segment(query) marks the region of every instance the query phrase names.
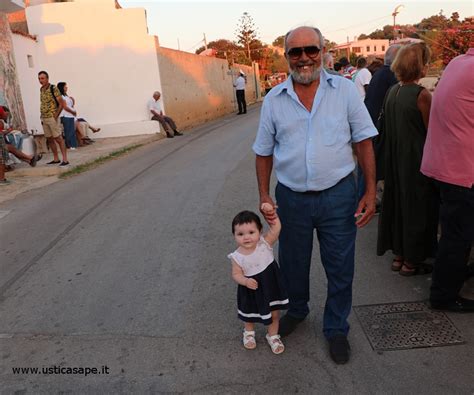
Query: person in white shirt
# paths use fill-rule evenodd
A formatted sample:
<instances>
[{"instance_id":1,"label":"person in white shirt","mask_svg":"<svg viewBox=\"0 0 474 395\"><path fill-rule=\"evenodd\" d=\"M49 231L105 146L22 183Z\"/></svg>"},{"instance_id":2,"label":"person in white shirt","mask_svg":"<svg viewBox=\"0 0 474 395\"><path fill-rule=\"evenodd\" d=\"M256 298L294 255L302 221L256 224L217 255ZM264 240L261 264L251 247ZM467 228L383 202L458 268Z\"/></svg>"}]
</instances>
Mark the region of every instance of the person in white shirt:
<instances>
[{"instance_id":1,"label":"person in white shirt","mask_svg":"<svg viewBox=\"0 0 474 395\"><path fill-rule=\"evenodd\" d=\"M78 145L76 137L75 118L77 113L74 107L75 102L73 97L67 95L68 87L66 82L59 82L57 86L62 96L64 103L62 110L59 116L62 124L64 128L64 132L66 143L66 147L72 150L76 149Z\"/></svg>"},{"instance_id":2,"label":"person in white shirt","mask_svg":"<svg viewBox=\"0 0 474 395\"><path fill-rule=\"evenodd\" d=\"M244 114L248 111L246 111L245 90L245 86L246 82L245 75L240 69L239 76L235 81L233 85L236 89L236 96L237 100L238 108L239 111L237 115Z\"/></svg>"},{"instance_id":3,"label":"person in white shirt","mask_svg":"<svg viewBox=\"0 0 474 395\"><path fill-rule=\"evenodd\" d=\"M367 62L365 58L362 57L357 60L357 71L354 76L353 79L358 92L363 101L364 100L369 84L371 80L372 76L370 72L367 68Z\"/></svg>"},{"instance_id":4,"label":"person in white shirt","mask_svg":"<svg viewBox=\"0 0 474 395\"><path fill-rule=\"evenodd\" d=\"M151 120L159 121L165 131L168 138L172 138L175 136L182 136L183 134L178 131L176 125L174 121L171 117L164 115L159 101L161 97L161 93L158 91L153 92L153 98L149 100L148 105L148 109L151 114Z\"/></svg>"}]
</instances>

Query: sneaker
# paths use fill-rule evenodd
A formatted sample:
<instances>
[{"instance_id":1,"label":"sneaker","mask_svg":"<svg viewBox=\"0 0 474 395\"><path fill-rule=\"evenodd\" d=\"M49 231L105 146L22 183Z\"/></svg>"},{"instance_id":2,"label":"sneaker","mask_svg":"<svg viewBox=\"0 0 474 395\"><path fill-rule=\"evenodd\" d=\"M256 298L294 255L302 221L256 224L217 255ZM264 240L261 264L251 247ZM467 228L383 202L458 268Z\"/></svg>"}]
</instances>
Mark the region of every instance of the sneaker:
<instances>
[{"instance_id":1,"label":"sneaker","mask_svg":"<svg viewBox=\"0 0 474 395\"><path fill-rule=\"evenodd\" d=\"M76 148L75 147L71 147L70 150L76 150Z\"/></svg>"},{"instance_id":2,"label":"sneaker","mask_svg":"<svg viewBox=\"0 0 474 395\"><path fill-rule=\"evenodd\" d=\"M59 166L62 167L69 166L70 163L68 162L63 162L65 161L61 162Z\"/></svg>"},{"instance_id":3,"label":"sneaker","mask_svg":"<svg viewBox=\"0 0 474 395\"><path fill-rule=\"evenodd\" d=\"M330 355L333 361L337 364L344 364L349 361L350 351L350 346L346 336L341 334L338 334L328 340L329 344L329 349Z\"/></svg>"},{"instance_id":4,"label":"sneaker","mask_svg":"<svg viewBox=\"0 0 474 395\"><path fill-rule=\"evenodd\" d=\"M58 160L56 161L54 160L46 163L48 165L59 164L62 162Z\"/></svg>"},{"instance_id":5,"label":"sneaker","mask_svg":"<svg viewBox=\"0 0 474 395\"><path fill-rule=\"evenodd\" d=\"M175 137L176 136L183 136L183 133L180 132L176 130L174 132Z\"/></svg>"},{"instance_id":6,"label":"sneaker","mask_svg":"<svg viewBox=\"0 0 474 395\"><path fill-rule=\"evenodd\" d=\"M11 181L6 179L2 179L4 180L0 180L0 185L7 185L11 184Z\"/></svg>"}]
</instances>

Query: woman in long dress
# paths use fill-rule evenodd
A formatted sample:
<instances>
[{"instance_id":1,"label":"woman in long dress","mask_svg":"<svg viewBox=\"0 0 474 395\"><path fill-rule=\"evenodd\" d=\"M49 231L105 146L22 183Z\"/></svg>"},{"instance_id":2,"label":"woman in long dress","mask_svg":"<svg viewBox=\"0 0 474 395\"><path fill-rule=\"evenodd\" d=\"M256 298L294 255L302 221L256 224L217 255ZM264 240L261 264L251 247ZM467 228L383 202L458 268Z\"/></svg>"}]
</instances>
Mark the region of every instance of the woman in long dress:
<instances>
[{"instance_id":1,"label":"woman in long dress","mask_svg":"<svg viewBox=\"0 0 474 395\"><path fill-rule=\"evenodd\" d=\"M428 47L423 43L416 43L401 47L391 67L400 82L392 87L388 94L384 108L385 124L385 185L378 230L377 254L382 255L388 250L392 250L395 255L391 269L405 276L431 273L432 267L424 263L425 259L435 255L437 243L438 199L434 185L420 171L423 149L426 137L432 95L424 88L418 84L419 79L426 75L430 55Z\"/></svg>"}]
</instances>

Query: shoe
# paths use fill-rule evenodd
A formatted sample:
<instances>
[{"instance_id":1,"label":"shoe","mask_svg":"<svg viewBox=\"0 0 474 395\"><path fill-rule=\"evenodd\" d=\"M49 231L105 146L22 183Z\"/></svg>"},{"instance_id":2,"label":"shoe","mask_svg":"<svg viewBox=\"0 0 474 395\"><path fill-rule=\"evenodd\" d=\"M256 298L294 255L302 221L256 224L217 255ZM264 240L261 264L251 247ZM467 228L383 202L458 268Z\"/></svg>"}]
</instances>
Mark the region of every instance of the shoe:
<instances>
[{"instance_id":1,"label":"shoe","mask_svg":"<svg viewBox=\"0 0 474 395\"><path fill-rule=\"evenodd\" d=\"M48 165L59 164L62 162L58 160L56 161L52 160L54 161L51 161L45 164L47 164Z\"/></svg>"},{"instance_id":2,"label":"shoe","mask_svg":"<svg viewBox=\"0 0 474 395\"><path fill-rule=\"evenodd\" d=\"M248 331L244 330L243 335L243 344L245 348L251 350L256 348L255 331Z\"/></svg>"},{"instance_id":3,"label":"shoe","mask_svg":"<svg viewBox=\"0 0 474 395\"><path fill-rule=\"evenodd\" d=\"M266 334L266 339L271 349L274 354L279 354L283 353L285 349L284 345L281 340L280 335L275 335L271 336L268 334Z\"/></svg>"},{"instance_id":4,"label":"shoe","mask_svg":"<svg viewBox=\"0 0 474 395\"><path fill-rule=\"evenodd\" d=\"M32 159L29 161L29 165L32 167L35 167L37 163L37 159L38 160L36 155L33 155Z\"/></svg>"},{"instance_id":5,"label":"shoe","mask_svg":"<svg viewBox=\"0 0 474 395\"><path fill-rule=\"evenodd\" d=\"M175 136L167 132L167 134L166 132L167 138L172 138Z\"/></svg>"},{"instance_id":6,"label":"shoe","mask_svg":"<svg viewBox=\"0 0 474 395\"><path fill-rule=\"evenodd\" d=\"M36 160L37 162L41 160L43 156L41 155L43 154L37 154L36 157L37 159Z\"/></svg>"},{"instance_id":7,"label":"shoe","mask_svg":"<svg viewBox=\"0 0 474 395\"><path fill-rule=\"evenodd\" d=\"M391 265L391 270L393 271L397 271L399 272L403 266L405 260L401 259L394 258Z\"/></svg>"},{"instance_id":8,"label":"shoe","mask_svg":"<svg viewBox=\"0 0 474 395\"><path fill-rule=\"evenodd\" d=\"M11 181L6 179L2 179L4 180L0 180L0 185L7 185L11 184Z\"/></svg>"},{"instance_id":9,"label":"shoe","mask_svg":"<svg viewBox=\"0 0 474 395\"><path fill-rule=\"evenodd\" d=\"M432 273L434 267L430 264L425 263L421 263L415 266L409 264L405 261L399 271L400 276L408 277L418 275L424 275Z\"/></svg>"},{"instance_id":10,"label":"shoe","mask_svg":"<svg viewBox=\"0 0 474 395\"><path fill-rule=\"evenodd\" d=\"M61 162L59 166L62 167L68 166L70 163L68 162L63 162L65 161Z\"/></svg>"},{"instance_id":11,"label":"shoe","mask_svg":"<svg viewBox=\"0 0 474 395\"><path fill-rule=\"evenodd\" d=\"M176 136L183 136L183 133L180 132L176 130L174 132L175 137Z\"/></svg>"},{"instance_id":12,"label":"shoe","mask_svg":"<svg viewBox=\"0 0 474 395\"><path fill-rule=\"evenodd\" d=\"M248 111L244 111L243 114L246 114L247 112Z\"/></svg>"},{"instance_id":13,"label":"shoe","mask_svg":"<svg viewBox=\"0 0 474 395\"><path fill-rule=\"evenodd\" d=\"M239 112L235 115L240 115L244 113L241 112Z\"/></svg>"},{"instance_id":14,"label":"shoe","mask_svg":"<svg viewBox=\"0 0 474 395\"><path fill-rule=\"evenodd\" d=\"M287 336L293 332L296 328L304 319L295 318L287 314L286 314L280 319L279 324L279 332L282 337L283 337Z\"/></svg>"},{"instance_id":15,"label":"shoe","mask_svg":"<svg viewBox=\"0 0 474 395\"><path fill-rule=\"evenodd\" d=\"M459 296L456 300L449 302L430 302L432 310L439 310L462 313L474 312L474 300L468 299Z\"/></svg>"},{"instance_id":16,"label":"shoe","mask_svg":"<svg viewBox=\"0 0 474 395\"><path fill-rule=\"evenodd\" d=\"M70 150L76 150L76 148L75 147L71 147Z\"/></svg>"},{"instance_id":17,"label":"shoe","mask_svg":"<svg viewBox=\"0 0 474 395\"><path fill-rule=\"evenodd\" d=\"M341 334L338 334L328 340L329 344L329 349L330 355L333 361L337 364L344 364L349 361L350 351L350 346L346 336Z\"/></svg>"}]
</instances>

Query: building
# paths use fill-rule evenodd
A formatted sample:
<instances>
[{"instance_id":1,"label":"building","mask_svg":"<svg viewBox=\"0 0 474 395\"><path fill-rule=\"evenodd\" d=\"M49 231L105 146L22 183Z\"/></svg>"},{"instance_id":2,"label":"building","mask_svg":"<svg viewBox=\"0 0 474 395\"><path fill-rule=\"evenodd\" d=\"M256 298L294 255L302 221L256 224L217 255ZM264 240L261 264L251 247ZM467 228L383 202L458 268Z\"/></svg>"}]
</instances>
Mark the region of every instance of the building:
<instances>
[{"instance_id":1,"label":"building","mask_svg":"<svg viewBox=\"0 0 474 395\"><path fill-rule=\"evenodd\" d=\"M356 40L342 44L340 44L333 48L336 53L336 59L345 56L349 58L351 53L355 53L359 57L379 57L383 58L384 55L389 46L389 39L365 39L363 40Z\"/></svg>"},{"instance_id":2,"label":"building","mask_svg":"<svg viewBox=\"0 0 474 395\"><path fill-rule=\"evenodd\" d=\"M0 105L8 105L12 111L15 125L39 135L43 134L39 114L39 94L38 71L45 70L50 74L50 83L67 82L70 95L75 98L78 114L102 129L95 138L154 133L160 130L156 122L151 120L146 104L155 90L161 91L163 99L162 106L176 121L181 128L191 127L235 111L236 103L232 82L237 71L230 69L227 61L172 50L160 47L158 37L148 34L145 8L121 8L117 0L76 0L72 1L46 0L0 0ZM260 97L259 86L258 66L234 65L233 69L243 69L249 78L246 93L248 102L254 102Z\"/></svg>"}]
</instances>

